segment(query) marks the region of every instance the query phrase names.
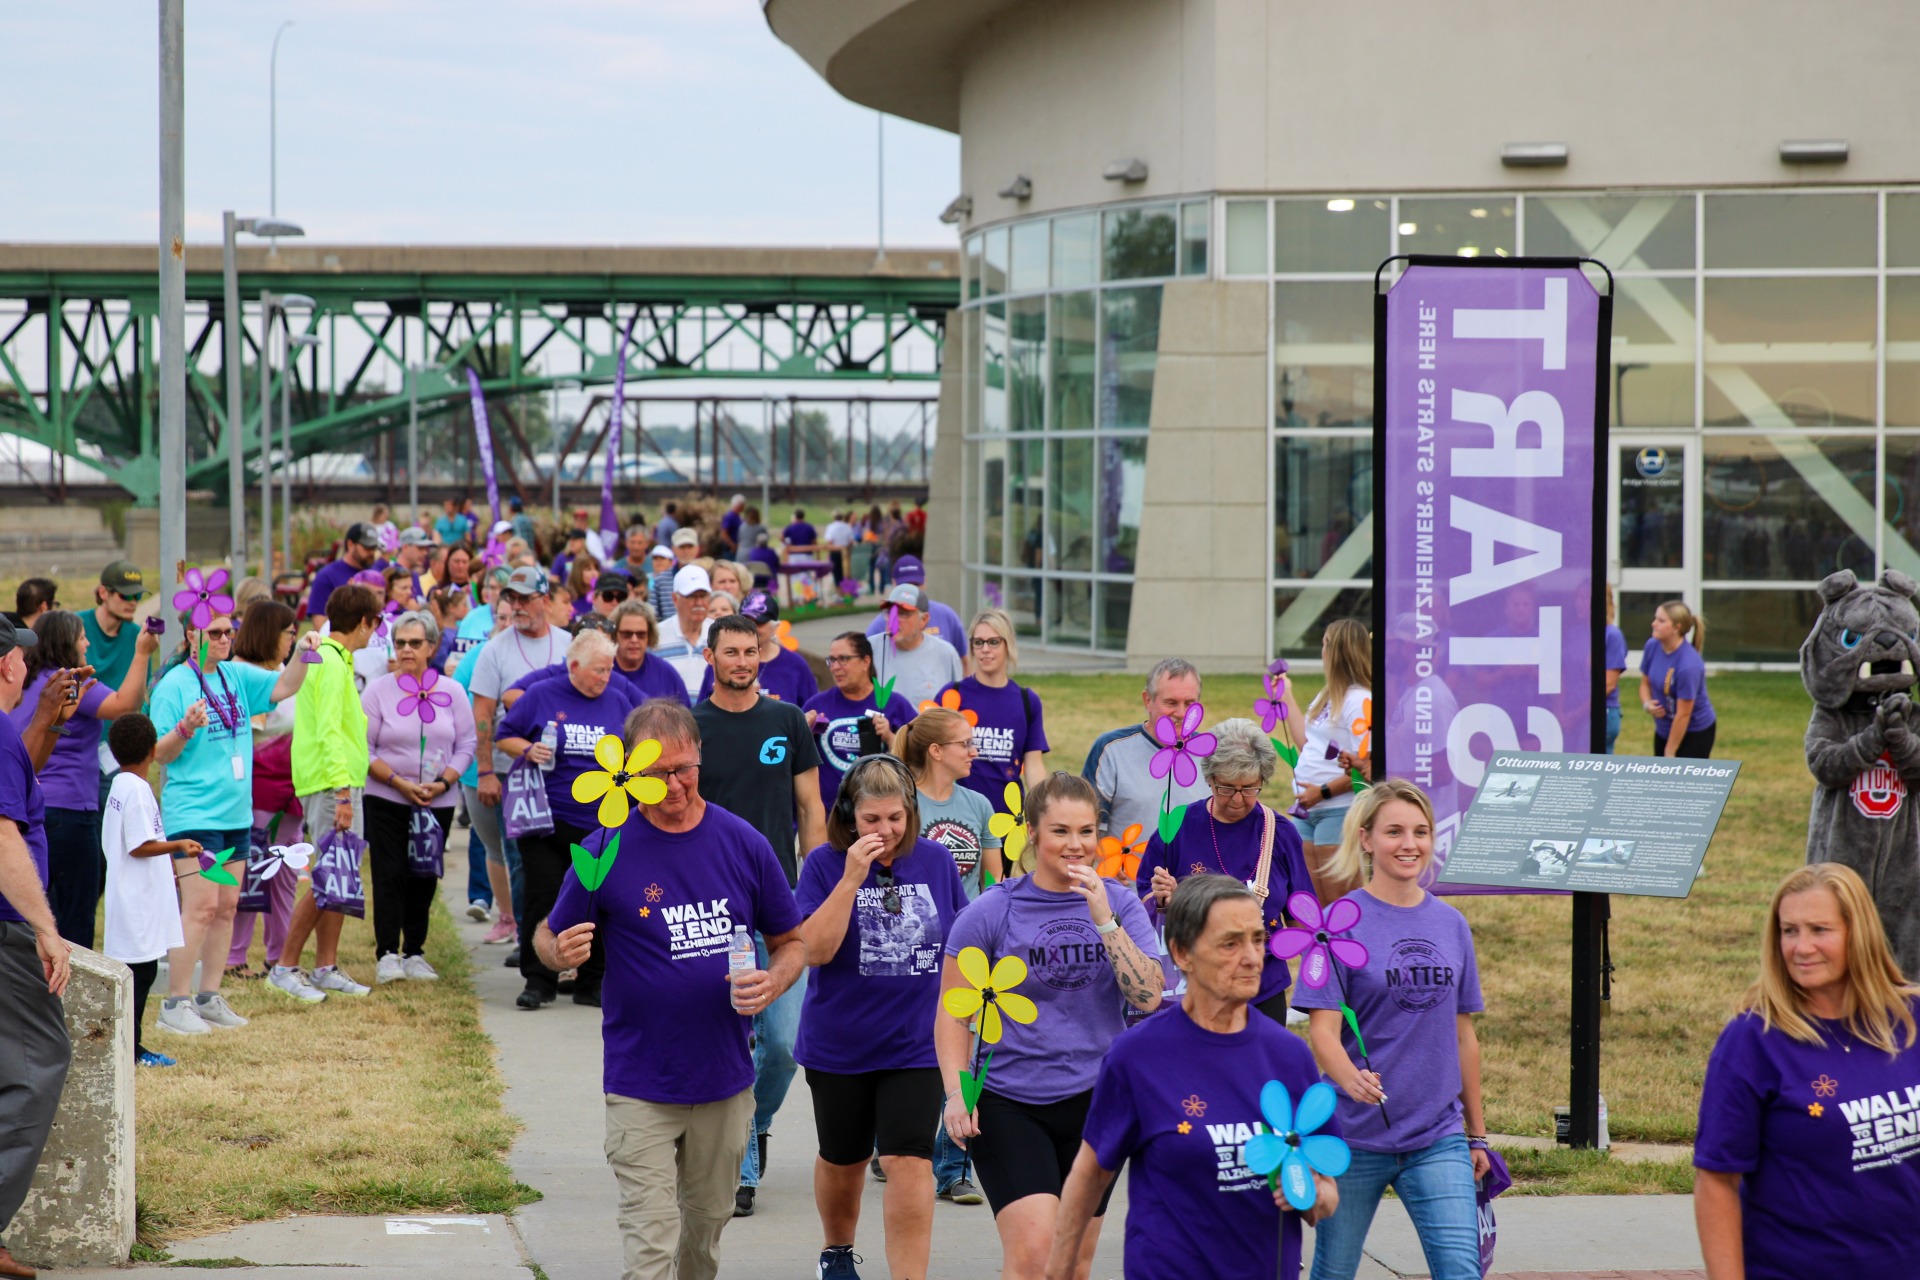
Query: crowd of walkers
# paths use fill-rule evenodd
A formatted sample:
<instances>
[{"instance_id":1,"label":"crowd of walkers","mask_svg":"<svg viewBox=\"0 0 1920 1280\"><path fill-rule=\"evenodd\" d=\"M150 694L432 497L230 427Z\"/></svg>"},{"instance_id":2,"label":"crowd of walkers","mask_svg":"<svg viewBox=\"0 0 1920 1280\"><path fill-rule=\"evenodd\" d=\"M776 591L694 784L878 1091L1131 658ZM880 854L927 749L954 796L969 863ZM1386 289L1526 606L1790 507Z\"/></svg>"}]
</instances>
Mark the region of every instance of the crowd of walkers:
<instances>
[{"instance_id":1,"label":"crowd of walkers","mask_svg":"<svg viewBox=\"0 0 1920 1280\"><path fill-rule=\"evenodd\" d=\"M801 1068L812 1098L820 1280L856 1280L863 1186L881 1179L885 1267L896 1279L928 1275L935 1202L990 1206L1008 1277L1086 1280L1118 1170L1132 1166L1124 1249L1128 1277L1298 1275L1305 1225L1315 1226L1314 1280L1351 1278L1380 1199L1397 1192L1437 1278L1481 1275L1476 1186L1491 1170L1473 1017L1483 1008L1472 933L1461 913L1432 895L1434 810L1412 783L1365 774L1370 642L1356 622L1326 629L1324 689L1304 708L1285 687L1284 746L1305 748L1285 813L1260 799L1277 775L1276 741L1249 719L1224 718L1190 782L1149 768L1203 694L1201 673L1172 657L1147 673L1140 721L1099 736L1080 773L1051 770L1043 700L1018 681L1017 626L994 608L965 623L928 593L917 557L889 556L874 618L833 638L817 670L796 652L774 582L750 553L769 539L741 499L708 531L669 507L612 549L584 524L546 547L517 503L480 544L468 503L401 531L383 518L355 523L294 605L253 579L178 597L124 561L106 567L87 613L60 611L50 593L28 625L0 622L0 1000L19 1047L0 1095L0 1167L0 1224L19 1206L67 1067L59 1006L72 942L91 947L104 894L104 952L133 969L139 1017L166 967L154 1028L180 1038L243 1031L222 983L253 980L306 1005L438 976L425 956L447 838L457 821L470 826L465 910L522 978L517 1008L536 1014L561 997L602 1011L608 1159L617 1180L626 1276L712 1278L726 1221L756 1212L777 1114ZM1790 1231L1725 1184L1810 1158L1780 1147L1758 1079L1786 1042L1825 1044L1824 1019L1896 1058L1912 1048L1911 990L1882 964L1856 888L1840 872L1786 884L1772 910L1780 947L1708 1076L1741 1081L1703 1109L1701 1165L1718 1179L1702 1198L1702 1236L1724 1253L1758 1230ZM1339 1092L1321 1127L1353 1151L1345 1171L1312 1173L1312 1207L1299 1211L1245 1163L1246 1136L1278 1123L1262 1086L1277 1079L1298 1099L1321 1078ZM1339 983L1300 984L1269 938L1299 925L1358 941L1381 963L1346 967ZM1678 648L1697 619L1664 605L1648 653L1677 667L1670 741L1703 734L1704 690ZM366 899L372 907L375 969L355 976L340 965L341 930ZM184 638L167 655L140 613L152 590L176 606ZM612 827L621 843L589 885L572 850L605 848ZM163 1068L175 1059L140 1040L137 1062ZM607 816L610 790L649 797Z\"/></svg>"}]
</instances>

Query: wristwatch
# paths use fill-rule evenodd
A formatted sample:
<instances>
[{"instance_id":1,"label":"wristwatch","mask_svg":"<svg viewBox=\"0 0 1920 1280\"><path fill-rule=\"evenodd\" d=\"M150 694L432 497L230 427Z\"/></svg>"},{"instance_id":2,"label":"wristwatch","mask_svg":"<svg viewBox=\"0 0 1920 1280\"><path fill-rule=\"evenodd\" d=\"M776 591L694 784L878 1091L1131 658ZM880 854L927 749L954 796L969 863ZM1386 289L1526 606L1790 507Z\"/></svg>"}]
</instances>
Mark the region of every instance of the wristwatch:
<instances>
[{"instance_id":1,"label":"wristwatch","mask_svg":"<svg viewBox=\"0 0 1920 1280\"><path fill-rule=\"evenodd\" d=\"M1320 784L1321 800L1326 801L1331 799L1333 794L1327 784Z\"/></svg>"},{"instance_id":2,"label":"wristwatch","mask_svg":"<svg viewBox=\"0 0 1920 1280\"><path fill-rule=\"evenodd\" d=\"M1096 925L1096 930L1102 937L1111 934L1120 928L1117 918L1110 918L1106 923Z\"/></svg>"}]
</instances>

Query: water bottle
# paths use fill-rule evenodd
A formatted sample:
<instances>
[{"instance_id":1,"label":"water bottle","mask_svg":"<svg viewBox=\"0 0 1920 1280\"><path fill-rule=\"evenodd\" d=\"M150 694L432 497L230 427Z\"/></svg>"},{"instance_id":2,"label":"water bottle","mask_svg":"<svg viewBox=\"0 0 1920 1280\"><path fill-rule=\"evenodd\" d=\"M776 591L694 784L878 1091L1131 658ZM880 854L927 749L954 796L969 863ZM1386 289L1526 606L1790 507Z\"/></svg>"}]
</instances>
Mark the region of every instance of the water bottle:
<instances>
[{"instance_id":1,"label":"water bottle","mask_svg":"<svg viewBox=\"0 0 1920 1280\"><path fill-rule=\"evenodd\" d=\"M734 929L728 953L728 979L730 987L730 1000L737 1012L741 1011L737 991L737 983L744 974L754 971L757 966L756 950L751 932L743 926Z\"/></svg>"},{"instance_id":2,"label":"water bottle","mask_svg":"<svg viewBox=\"0 0 1920 1280\"><path fill-rule=\"evenodd\" d=\"M541 735L540 742L549 752L547 760L538 767L544 772L552 772L557 762L557 752L558 738L557 723L551 720L546 723Z\"/></svg>"}]
</instances>

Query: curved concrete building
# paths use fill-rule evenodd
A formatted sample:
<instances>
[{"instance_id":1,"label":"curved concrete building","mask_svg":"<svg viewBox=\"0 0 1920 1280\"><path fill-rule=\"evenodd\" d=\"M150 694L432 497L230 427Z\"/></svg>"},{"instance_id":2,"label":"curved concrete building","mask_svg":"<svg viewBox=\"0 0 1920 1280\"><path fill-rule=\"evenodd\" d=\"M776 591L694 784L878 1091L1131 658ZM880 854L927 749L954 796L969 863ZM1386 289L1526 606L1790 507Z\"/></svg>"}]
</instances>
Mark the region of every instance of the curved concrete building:
<instances>
[{"instance_id":1,"label":"curved concrete building","mask_svg":"<svg viewBox=\"0 0 1920 1280\"><path fill-rule=\"evenodd\" d=\"M1393 0L1321 5L1275 0L765 0L771 30L850 100L960 134L955 205L966 271L965 304L949 329L934 490L943 518L928 553L936 593L965 607L1000 598L1035 642L1123 654L1135 667L1178 652L1213 670L1254 669L1275 652L1312 659L1327 620L1370 613L1372 271L1392 253L1592 255L1616 273L1609 552L1631 648L1657 601L1682 595L1709 617L1716 662L1790 663L1815 611L1811 585L1833 569L1920 571L1920 185L1906 51L1920 45L1920 7L1851 1L1816 7L1780 0L1554 6L1499 0L1439 5Z\"/></svg>"}]
</instances>

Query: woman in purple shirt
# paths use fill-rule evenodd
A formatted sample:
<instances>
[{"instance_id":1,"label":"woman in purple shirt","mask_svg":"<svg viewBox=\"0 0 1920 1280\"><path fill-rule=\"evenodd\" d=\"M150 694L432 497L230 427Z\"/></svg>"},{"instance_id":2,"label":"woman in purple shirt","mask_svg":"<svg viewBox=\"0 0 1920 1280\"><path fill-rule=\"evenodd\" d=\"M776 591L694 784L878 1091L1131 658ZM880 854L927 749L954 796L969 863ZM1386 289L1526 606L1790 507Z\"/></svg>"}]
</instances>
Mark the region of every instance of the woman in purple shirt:
<instances>
[{"instance_id":1,"label":"woman in purple shirt","mask_svg":"<svg viewBox=\"0 0 1920 1280\"><path fill-rule=\"evenodd\" d=\"M101 827L98 754L101 724L142 707L151 655L159 650L158 638L143 629L135 641L135 657L117 691L89 681L79 691L76 711L63 726L47 763L37 774L45 802L48 855L48 898L62 938L89 948L94 947L96 910L102 891ZM10 715L16 729L24 731L37 707L41 690L57 670L85 667L88 639L78 614L54 609L36 618L32 626L38 644L22 651L26 661L26 684L19 704Z\"/></svg>"},{"instance_id":2,"label":"woman in purple shirt","mask_svg":"<svg viewBox=\"0 0 1920 1280\"><path fill-rule=\"evenodd\" d=\"M973 1041L966 1021L940 1012L933 1023L946 1100L943 1124L950 1138L967 1148L996 1218L1006 1277L1039 1277L1047 1263L1061 1191L1080 1146L1101 1061L1123 1027L1124 1007L1150 1011L1160 1006L1164 980L1151 927L1131 885L1097 876L1099 796L1084 778L1058 771L1029 790L1025 804L1028 842L1034 853L1034 872L988 888L962 912L946 945L942 991L974 987L957 962L967 947L980 949L990 967L1007 956L1025 965L1017 993L1034 1002L1038 1014L1030 1024L1004 1018L985 1088L971 1113L961 1094L959 1072L972 1066ZM1086 1280L1107 1196L1102 1195L1077 1268L1078 1280Z\"/></svg>"},{"instance_id":3,"label":"woman in purple shirt","mask_svg":"<svg viewBox=\"0 0 1920 1280\"><path fill-rule=\"evenodd\" d=\"M430 663L439 639L430 615L408 611L390 625L397 670L370 683L360 698L367 718L370 755L364 801L377 955L376 982L382 984L402 979L435 980L439 977L422 955L438 878L415 873L410 864L411 832L417 812L438 826L443 845L459 798L460 778L475 756L476 730L467 696L457 682L432 670ZM419 696L420 682L433 680L424 699Z\"/></svg>"},{"instance_id":4,"label":"woman in purple shirt","mask_svg":"<svg viewBox=\"0 0 1920 1280\"><path fill-rule=\"evenodd\" d=\"M1667 757L1709 758L1715 738L1716 714L1707 693L1704 660L1704 620L1676 598L1657 606L1642 657L1640 690L1643 707L1654 719L1654 755Z\"/></svg>"},{"instance_id":5,"label":"woman in purple shirt","mask_svg":"<svg viewBox=\"0 0 1920 1280\"><path fill-rule=\"evenodd\" d=\"M1920 1050L1915 1047L1920 994L1893 963L1878 910L1860 877L1843 864L1822 861L1791 871L1772 898L1758 976L1712 1050L1702 1090L1696 1146L1695 1211L1703 1258L1713 1280L1778 1280L1811 1275L1891 1277L1915 1273L1914 1211L1920 1204L1920 1159L1915 1159L1914 1099L1920 1095Z\"/></svg>"},{"instance_id":6,"label":"woman in purple shirt","mask_svg":"<svg viewBox=\"0 0 1920 1280\"><path fill-rule=\"evenodd\" d=\"M976 757L971 774L960 783L985 797L997 808L1003 804L1006 784L1018 781L1025 787L1046 777L1045 754L1050 748L1045 730L1041 700L1033 691L1010 680L1019 660L1013 621L1002 610L986 609L975 615L970 627L968 645L975 674L941 689L935 700L951 708L950 693L957 702L957 707L973 719Z\"/></svg>"},{"instance_id":7,"label":"woman in purple shirt","mask_svg":"<svg viewBox=\"0 0 1920 1280\"><path fill-rule=\"evenodd\" d=\"M966 898L952 858L943 845L920 838L917 790L905 764L889 755L864 757L847 770L827 820L828 842L807 855L795 892L808 964L817 968L806 989L793 1056L807 1070L819 1145L813 1186L824 1237L819 1273L828 1276L849 1271L868 1159L876 1151L888 1179L884 1218L889 1269L896 1277L928 1274L934 1195L932 1164L934 1127L940 1111L941 1076L930 1035L940 996L942 947Z\"/></svg>"},{"instance_id":8,"label":"woman in purple shirt","mask_svg":"<svg viewBox=\"0 0 1920 1280\"><path fill-rule=\"evenodd\" d=\"M1358 921L1342 933L1366 947L1368 962L1357 969L1337 962L1335 975L1318 989L1303 984L1293 999L1310 1013L1309 1041L1323 1074L1343 1093L1337 1115L1354 1158L1339 1180L1339 1209L1317 1227L1312 1280L1353 1280L1379 1200L1393 1186L1411 1218L1434 1280L1481 1280L1475 1182L1489 1171L1480 1077L1480 1051L1470 1015L1483 1009L1471 930L1459 912L1421 888L1432 876L1434 819L1428 797L1410 782L1391 777L1370 785L1354 801L1330 870L1342 882L1367 876L1364 886L1337 900L1358 907ZM1343 999L1352 1007L1370 1056L1363 1058L1340 1010Z\"/></svg>"}]
</instances>

